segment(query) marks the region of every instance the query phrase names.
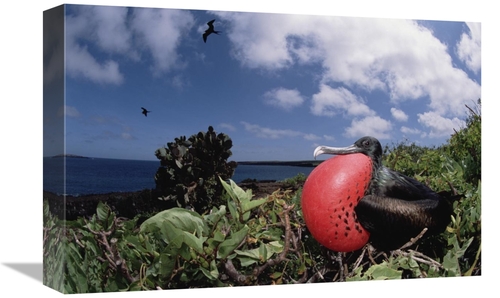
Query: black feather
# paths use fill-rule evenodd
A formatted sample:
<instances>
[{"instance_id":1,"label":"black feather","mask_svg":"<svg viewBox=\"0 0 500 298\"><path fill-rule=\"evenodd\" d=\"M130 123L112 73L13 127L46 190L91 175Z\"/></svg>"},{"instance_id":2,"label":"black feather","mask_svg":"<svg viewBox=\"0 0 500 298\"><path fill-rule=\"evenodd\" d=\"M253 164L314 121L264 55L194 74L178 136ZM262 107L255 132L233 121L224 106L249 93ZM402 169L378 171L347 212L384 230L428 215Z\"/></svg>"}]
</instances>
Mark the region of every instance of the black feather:
<instances>
[{"instance_id":1,"label":"black feather","mask_svg":"<svg viewBox=\"0 0 500 298\"><path fill-rule=\"evenodd\" d=\"M372 177L365 195L355 208L357 218L363 227L370 232L370 242L377 248L381 250L392 250L400 247L412 238L418 235L424 228L428 229L424 236L442 233L451 220L452 208L452 202L460 197L444 193L436 193L425 185L412 178L390 169L382 165L382 148L379 141L372 137L362 137L351 146L343 148L337 148L321 146L316 149L315 156L322 153L335 154L363 153L372 159Z\"/></svg>"}]
</instances>

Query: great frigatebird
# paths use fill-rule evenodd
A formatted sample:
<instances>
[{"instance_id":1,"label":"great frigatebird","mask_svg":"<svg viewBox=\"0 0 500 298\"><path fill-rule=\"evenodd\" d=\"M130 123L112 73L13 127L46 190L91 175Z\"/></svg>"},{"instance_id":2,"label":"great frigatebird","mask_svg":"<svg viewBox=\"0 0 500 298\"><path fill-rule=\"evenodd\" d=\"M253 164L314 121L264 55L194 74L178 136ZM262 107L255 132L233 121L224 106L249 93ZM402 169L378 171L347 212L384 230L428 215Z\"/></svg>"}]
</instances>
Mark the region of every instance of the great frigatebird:
<instances>
[{"instance_id":1,"label":"great frigatebird","mask_svg":"<svg viewBox=\"0 0 500 298\"><path fill-rule=\"evenodd\" d=\"M428 187L412 178L390 169L382 165L382 146L376 138L367 136L358 140L351 146L339 148L324 146L317 147L314 152L314 158L321 154L329 154L342 155L356 153L366 154L372 161L372 174L370 183L363 197L354 209L360 223L370 234L370 243L379 250L391 250L399 248L413 237L417 236L424 228L428 229L425 236L442 233L451 220L452 208L452 201L460 196L448 196L436 193Z\"/></svg>"},{"instance_id":2,"label":"great frigatebird","mask_svg":"<svg viewBox=\"0 0 500 298\"><path fill-rule=\"evenodd\" d=\"M214 19L210 21L206 24L210 27L204 32L203 37L203 39L206 44L207 38L208 36L213 33L218 35L220 32L221 31L216 31L215 32L213 22L214 24L215 19Z\"/></svg>"},{"instance_id":3,"label":"great frigatebird","mask_svg":"<svg viewBox=\"0 0 500 298\"><path fill-rule=\"evenodd\" d=\"M147 117L147 113L152 112L150 111L149 111L146 109L142 107L140 108L143 110L142 113L143 114Z\"/></svg>"}]
</instances>

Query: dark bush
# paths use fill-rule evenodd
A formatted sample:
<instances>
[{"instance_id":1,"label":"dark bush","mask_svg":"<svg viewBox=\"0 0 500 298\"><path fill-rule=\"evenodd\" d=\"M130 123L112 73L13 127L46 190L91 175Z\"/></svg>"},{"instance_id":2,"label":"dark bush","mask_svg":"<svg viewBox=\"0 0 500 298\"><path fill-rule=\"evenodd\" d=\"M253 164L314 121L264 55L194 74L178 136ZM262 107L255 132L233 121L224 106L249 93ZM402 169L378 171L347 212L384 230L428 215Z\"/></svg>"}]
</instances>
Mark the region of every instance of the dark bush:
<instances>
[{"instance_id":1,"label":"dark bush","mask_svg":"<svg viewBox=\"0 0 500 298\"><path fill-rule=\"evenodd\" d=\"M236 162L227 160L231 155L232 141L228 135L221 133L217 134L210 125L207 132L201 132L193 135L188 139L184 136L177 138L165 147L157 149L155 153L161 164L155 176L156 188L162 199L175 201L179 207L190 207L201 213L220 203L220 199L222 192L222 186L218 177L226 180L231 178L236 167Z\"/></svg>"}]
</instances>

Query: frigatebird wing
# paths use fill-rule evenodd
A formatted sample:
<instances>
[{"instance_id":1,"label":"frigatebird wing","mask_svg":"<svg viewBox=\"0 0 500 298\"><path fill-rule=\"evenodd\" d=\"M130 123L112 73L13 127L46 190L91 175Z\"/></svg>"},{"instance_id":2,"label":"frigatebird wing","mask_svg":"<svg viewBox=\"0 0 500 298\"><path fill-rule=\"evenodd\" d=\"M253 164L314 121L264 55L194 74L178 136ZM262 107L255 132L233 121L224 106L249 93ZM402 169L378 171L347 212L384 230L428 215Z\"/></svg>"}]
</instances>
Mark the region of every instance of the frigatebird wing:
<instances>
[{"instance_id":1,"label":"frigatebird wing","mask_svg":"<svg viewBox=\"0 0 500 298\"><path fill-rule=\"evenodd\" d=\"M207 25L209 26L209 29L213 30L214 28L213 24L215 20L214 18L213 20L212 20L208 22L207 21Z\"/></svg>"},{"instance_id":2,"label":"frigatebird wing","mask_svg":"<svg viewBox=\"0 0 500 298\"><path fill-rule=\"evenodd\" d=\"M384 167L379 170L377 181L377 187L362 198L354 209L361 225L371 233L370 240L374 246L386 251L398 248L420 233L424 228L428 228L427 234L431 235L443 232L449 222L452 211L452 206L449 199L438 194L425 185L412 178Z\"/></svg>"},{"instance_id":3,"label":"frigatebird wing","mask_svg":"<svg viewBox=\"0 0 500 298\"><path fill-rule=\"evenodd\" d=\"M386 167L382 167L377 174L376 181L377 187L373 189L374 193L371 194L398 199L405 201L413 201L427 199L440 200L441 198L438 194L428 187L415 179L390 169Z\"/></svg>"},{"instance_id":4,"label":"frigatebird wing","mask_svg":"<svg viewBox=\"0 0 500 298\"><path fill-rule=\"evenodd\" d=\"M366 230L370 232L370 240L374 246L384 250L392 250L398 248L414 237L418 235L424 228L428 228L427 234L430 235L440 233L445 230L450 218L442 215L447 214L451 214L451 206L445 201L426 200L412 201L404 201L388 197L381 197L373 195L369 195L362 198L354 209L355 210L357 219Z\"/></svg>"}]
</instances>

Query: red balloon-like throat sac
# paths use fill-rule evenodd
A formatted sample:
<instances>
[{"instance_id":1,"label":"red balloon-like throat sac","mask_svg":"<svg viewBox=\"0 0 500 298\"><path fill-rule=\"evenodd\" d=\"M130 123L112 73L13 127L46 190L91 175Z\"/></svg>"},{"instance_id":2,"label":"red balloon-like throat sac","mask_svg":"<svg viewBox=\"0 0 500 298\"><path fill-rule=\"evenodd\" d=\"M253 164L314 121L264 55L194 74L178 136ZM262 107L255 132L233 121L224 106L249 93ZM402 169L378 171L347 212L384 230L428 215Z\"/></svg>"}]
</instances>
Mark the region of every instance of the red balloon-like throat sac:
<instances>
[{"instance_id":1,"label":"red balloon-like throat sac","mask_svg":"<svg viewBox=\"0 0 500 298\"><path fill-rule=\"evenodd\" d=\"M323 162L314 169L308 177L303 188L301 201L303 214L306 225L314 238L325 247L338 252L346 252L358 250L364 246L369 240L369 232L362 227L357 218L354 209L358 203L362 199L371 179L372 160L364 154L348 154L335 156Z\"/></svg>"}]
</instances>

